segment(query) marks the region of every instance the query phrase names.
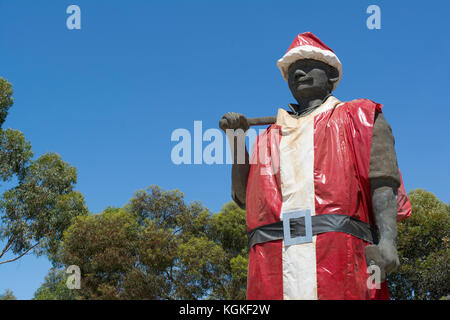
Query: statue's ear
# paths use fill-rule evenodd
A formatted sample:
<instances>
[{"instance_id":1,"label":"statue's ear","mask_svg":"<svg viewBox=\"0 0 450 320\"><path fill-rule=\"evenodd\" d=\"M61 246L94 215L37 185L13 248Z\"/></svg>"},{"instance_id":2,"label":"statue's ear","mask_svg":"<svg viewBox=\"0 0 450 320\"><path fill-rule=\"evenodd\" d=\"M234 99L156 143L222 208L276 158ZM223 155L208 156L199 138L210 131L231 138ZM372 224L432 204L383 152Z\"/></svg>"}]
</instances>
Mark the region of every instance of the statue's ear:
<instances>
[{"instance_id":1,"label":"statue's ear","mask_svg":"<svg viewBox=\"0 0 450 320\"><path fill-rule=\"evenodd\" d=\"M329 75L328 73L329 78L329 82L334 85L339 79L339 71L335 68L330 66L329 69Z\"/></svg>"}]
</instances>

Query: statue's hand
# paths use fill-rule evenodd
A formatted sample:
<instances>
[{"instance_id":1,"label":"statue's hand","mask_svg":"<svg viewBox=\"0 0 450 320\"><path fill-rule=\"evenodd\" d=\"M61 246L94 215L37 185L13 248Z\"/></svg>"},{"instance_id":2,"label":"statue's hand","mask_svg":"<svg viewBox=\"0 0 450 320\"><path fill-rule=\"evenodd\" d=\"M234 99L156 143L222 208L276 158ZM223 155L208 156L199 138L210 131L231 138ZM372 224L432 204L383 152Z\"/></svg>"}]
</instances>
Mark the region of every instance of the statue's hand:
<instances>
[{"instance_id":1,"label":"statue's hand","mask_svg":"<svg viewBox=\"0 0 450 320\"><path fill-rule=\"evenodd\" d=\"M228 130L226 129L231 129L235 130L237 129L241 129L245 132L249 129L249 125L246 117L240 113L228 112L222 118L219 123L219 127L224 131Z\"/></svg>"},{"instance_id":2,"label":"statue's hand","mask_svg":"<svg viewBox=\"0 0 450 320\"><path fill-rule=\"evenodd\" d=\"M395 271L400 264L396 247L395 243L393 241L385 240L381 239L378 245L377 246L379 250L384 265L384 269L386 273L390 273L394 271Z\"/></svg>"}]
</instances>

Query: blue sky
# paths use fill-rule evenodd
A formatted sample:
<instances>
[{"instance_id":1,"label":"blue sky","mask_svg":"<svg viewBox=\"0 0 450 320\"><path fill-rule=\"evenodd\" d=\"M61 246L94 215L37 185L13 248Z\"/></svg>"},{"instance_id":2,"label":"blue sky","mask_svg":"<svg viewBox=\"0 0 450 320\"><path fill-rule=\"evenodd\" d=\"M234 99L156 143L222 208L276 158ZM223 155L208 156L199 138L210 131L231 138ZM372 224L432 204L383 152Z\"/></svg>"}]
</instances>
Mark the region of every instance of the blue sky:
<instances>
[{"instance_id":1,"label":"blue sky","mask_svg":"<svg viewBox=\"0 0 450 320\"><path fill-rule=\"evenodd\" d=\"M136 190L155 184L167 189L178 189L184 192L188 201L199 200L216 213L230 198L230 165L173 165L170 156L174 144L170 139L172 131L178 128L193 129L195 119L203 121L203 129L215 128L222 115L229 111L242 112L250 117L275 115L277 108L294 101L275 63L286 51L296 34L311 30L336 52L343 65L343 78L334 95L343 101L364 97L384 104L384 113L394 132L399 163L407 191L421 187L435 193L442 201L449 202L449 98L450 50L448 14L450 3L443 1L255 1L188 1L92 0L50 1L0 0L0 76L9 80L14 86L15 103L4 126L21 130L32 144L36 156L51 151L56 152L78 169L78 190L82 192L91 211L98 213L108 206L124 206ZM51 266L46 257L27 256L16 262L0 266L0 292L9 287L20 299L30 299ZM82 30L66 29L66 7L75 3L81 8ZM367 7L376 3L381 9L381 30L370 30L366 27Z\"/></svg>"}]
</instances>

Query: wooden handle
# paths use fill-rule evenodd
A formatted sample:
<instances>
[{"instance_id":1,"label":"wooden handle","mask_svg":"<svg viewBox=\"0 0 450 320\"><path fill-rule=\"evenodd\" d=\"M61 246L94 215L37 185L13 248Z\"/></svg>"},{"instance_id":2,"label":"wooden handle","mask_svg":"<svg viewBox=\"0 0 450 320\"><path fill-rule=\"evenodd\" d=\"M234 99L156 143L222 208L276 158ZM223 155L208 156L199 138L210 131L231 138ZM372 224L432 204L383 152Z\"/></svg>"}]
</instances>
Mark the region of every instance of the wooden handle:
<instances>
[{"instance_id":1,"label":"wooden handle","mask_svg":"<svg viewBox=\"0 0 450 320\"><path fill-rule=\"evenodd\" d=\"M275 116L271 116L267 117L247 118L248 123L250 126L265 125L270 125L275 123L276 121L276 117Z\"/></svg>"},{"instance_id":2,"label":"wooden handle","mask_svg":"<svg viewBox=\"0 0 450 320\"><path fill-rule=\"evenodd\" d=\"M261 117L251 118L247 118L247 123L248 121L249 126L268 125L274 124L276 121L276 117L274 116L271 116L267 117ZM222 130L226 130L228 129L227 122L225 119L221 119L219 122L219 126Z\"/></svg>"}]
</instances>

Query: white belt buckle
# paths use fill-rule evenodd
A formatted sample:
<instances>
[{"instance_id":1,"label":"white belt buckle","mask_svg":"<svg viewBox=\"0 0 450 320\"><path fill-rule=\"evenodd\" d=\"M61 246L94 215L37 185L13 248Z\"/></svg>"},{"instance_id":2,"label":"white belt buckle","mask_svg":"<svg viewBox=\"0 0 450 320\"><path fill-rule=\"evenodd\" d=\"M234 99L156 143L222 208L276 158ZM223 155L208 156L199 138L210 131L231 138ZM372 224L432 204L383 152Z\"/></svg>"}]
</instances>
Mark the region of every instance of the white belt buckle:
<instances>
[{"instance_id":1,"label":"white belt buckle","mask_svg":"<svg viewBox=\"0 0 450 320\"><path fill-rule=\"evenodd\" d=\"M283 213L283 222L284 242L285 246L295 245L299 244L308 243L312 243L312 231L311 210L301 210L299 211L295 211ZM291 237L290 222L291 219L299 218L304 217L305 231L305 236Z\"/></svg>"}]
</instances>

